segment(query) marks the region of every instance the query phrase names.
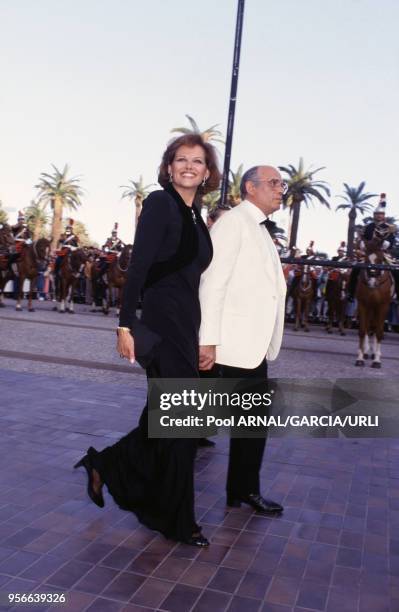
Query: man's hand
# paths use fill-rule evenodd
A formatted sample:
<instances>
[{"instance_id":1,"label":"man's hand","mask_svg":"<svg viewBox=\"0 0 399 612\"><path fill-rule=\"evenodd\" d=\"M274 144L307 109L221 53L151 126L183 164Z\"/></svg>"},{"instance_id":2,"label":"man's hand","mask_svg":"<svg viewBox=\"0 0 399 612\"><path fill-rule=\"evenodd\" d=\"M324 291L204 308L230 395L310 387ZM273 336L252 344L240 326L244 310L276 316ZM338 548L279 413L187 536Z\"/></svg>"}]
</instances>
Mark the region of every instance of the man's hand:
<instances>
[{"instance_id":1,"label":"man's hand","mask_svg":"<svg viewBox=\"0 0 399 612\"><path fill-rule=\"evenodd\" d=\"M213 345L209 345L205 346L199 346L199 370L209 370L213 367L215 363L216 353L216 347Z\"/></svg>"},{"instance_id":2,"label":"man's hand","mask_svg":"<svg viewBox=\"0 0 399 612\"><path fill-rule=\"evenodd\" d=\"M130 363L134 363L135 359L134 346L134 341L129 329L119 328L117 331L117 344L116 348L120 356L120 357L128 359Z\"/></svg>"}]
</instances>

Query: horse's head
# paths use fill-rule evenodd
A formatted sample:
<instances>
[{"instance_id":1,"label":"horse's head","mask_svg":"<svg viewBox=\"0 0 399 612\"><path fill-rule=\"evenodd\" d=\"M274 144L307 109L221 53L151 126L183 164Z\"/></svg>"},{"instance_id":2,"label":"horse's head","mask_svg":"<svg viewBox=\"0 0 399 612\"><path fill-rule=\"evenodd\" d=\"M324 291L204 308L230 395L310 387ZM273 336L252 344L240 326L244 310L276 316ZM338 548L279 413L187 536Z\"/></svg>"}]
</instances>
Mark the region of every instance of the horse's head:
<instances>
[{"instance_id":1,"label":"horse's head","mask_svg":"<svg viewBox=\"0 0 399 612\"><path fill-rule=\"evenodd\" d=\"M382 247L385 237L375 236L370 240L365 242L365 250L367 259L370 263L375 264L379 264L384 262L384 252Z\"/></svg>"},{"instance_id":2,"label":"horse's head","mask_svg":"<svg viewBox=\"0 0 399 612\"><path fill-rule=\"evenodd\" d=\"M78 249L76 250L71 252L70 259L70 261L71 267L74 272L78 272L81 268L83 264L87 261L87 256L86 252L82 249Z\"/></svg>"},{"instance_id":3,"label":"horse's head","mask_svg":"<svg viewBox=\"0 0 399 612\"><path fill-rule=\"evenodd\" d=\"M119 260L119 264L121 268L126 268L129 264L133 247L132 246L131 244L126 244L123 248L121 252Z\"/></svg>"},{"instance_id":4,"label":"horse's head","mask_svg":"<svg viewBox=\"0 0 399 612\"><path fill-rule=\"evenodd\" d=\"M300 286L303 287L307 287L309 283L310 271L310 266L307 264L303 266L300 278Z\"/></svg>"},{"instance_id":5,"label":"horse's head","mask_svg":"<svg viewBox=\"0 0 399 612\"><path fill-rule=\"evenodd\" d=\"M41 238L34 242L34 250L38 260L43 261L48 261L49 259L50 253L50 249L51 241L45 238Z\"/></svg>"}]
</instances>

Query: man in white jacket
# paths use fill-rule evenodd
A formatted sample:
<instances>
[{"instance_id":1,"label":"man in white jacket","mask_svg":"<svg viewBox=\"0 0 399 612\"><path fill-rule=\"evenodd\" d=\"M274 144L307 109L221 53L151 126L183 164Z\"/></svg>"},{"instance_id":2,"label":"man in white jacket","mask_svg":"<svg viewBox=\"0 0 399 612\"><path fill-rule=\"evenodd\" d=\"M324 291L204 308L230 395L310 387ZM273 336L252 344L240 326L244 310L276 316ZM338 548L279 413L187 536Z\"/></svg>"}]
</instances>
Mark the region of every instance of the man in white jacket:
<instances>
[{"instance_id":1,"label":"man in white jacket","mask_svg":"<svg viewBox=\"0 0 399 612\"><path fill-rule=\"evenodd\" d=\"M212 228L211 235L214 251L213 260L201 278L200 293L202 320L200 334L200 369L206 371L214 368L221 377L241 379L267 380L267 360L274 360L279 353L283 333L286 285L278 253L267 228L267 216L279 209L287 187L276 168L269 166L256 166L244 173L241 185L242 202L219 219ZM243 502L250 504L257 512L274 513L284 510L280 504L262 497L260 491L259 476L265 445L265 438L231 438L227 482L227 504L236 508Z\"/></svg>"}]
</instances>

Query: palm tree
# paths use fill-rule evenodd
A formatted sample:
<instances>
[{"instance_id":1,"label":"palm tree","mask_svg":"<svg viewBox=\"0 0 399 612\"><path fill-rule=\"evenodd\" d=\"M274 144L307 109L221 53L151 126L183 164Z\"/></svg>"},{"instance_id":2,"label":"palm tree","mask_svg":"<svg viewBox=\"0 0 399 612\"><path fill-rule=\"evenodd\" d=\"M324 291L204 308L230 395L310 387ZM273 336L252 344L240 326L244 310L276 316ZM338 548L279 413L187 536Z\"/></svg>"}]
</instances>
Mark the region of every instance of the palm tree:
<instances>
[{"instance_id":1,"label":"palm tree","mask_svg":"<svg viewBox=\"0 0 399 612\"><path fill-rule=\"evenodd\" d=\"M208 209L208 213L212 212L217 208L220 201L220 190L217 190L209 192L207 194L202 197L202 205L204 206Z\"/></svg>"},{"instance_id":2,"label":"palm tree","mask_svg":"<svg viewBox=\"0 0 399 612\"><path fill-rule=\"evenodd\" d=\"M238 168L236 172L230 171L231 177L231 181L229 181L228 191L227 198L228 204L233 207L239 204L242 201L240 188L241 186L241 182L243 174L243 163Z\"/></svg>"},{"instance_id":3,"label":"palm tree","mask_svg":"<svg viewBox=\"0 0 399 612\"><path fill-rule=\"evenodd\" d=\"M316 200L330 209L330 205L321 192L324 191L327 196L330 196L330 191L326 182L322 181L314 181L313 176L325 167L321 167L313 170L312 169L304 170L303 158L300 158L298 168L296 168L292 165L286 166L280 166L279 170L286 173L286 177L288 185L288 190L283 199L284 208L289 207L291 220L291 226L289 244L289 248L296 245L299 221L301 202L305 202L306 206Z\"/></svg>"},{"instance_id":4,"label":"palm tree","mask_svg":"<svg viewBox=\"0 0 399 612\"><path fill-rule=\"evenodd\" d=\"M171 130L172 133L187 134L199 134L205 142L218 142L224 144L224 142L221 138L222 134L217 128L220 124L216 124L202 131L194 119L190 115L186 114L186 116L192 128L180 127L176 127Z\"/></svg>"},{"instance_id":5,"label":"palm tree","mask_svg":"<svg viewBox=\"0 0 399 612\"><path fill-rule=\"evenodd\" d=\"M38 195L37 202L40 203L44 202L45 206L49 203L53 212L51 235L52 247L55 250L62 230L62 218L64 206L71 210L76 210L81 204L80 196L84 193L79 184L80 180L78 177L72 178L67 178L69 168L67 163L61 172L56 166L52 165L54 170L53 174L41 173L39 182L35 187L38 191Z\"/></svg>"},{"instance_id":6,"label":"palm tree","mask_svg":"<svg viewBox=\"0 0 399 612\"><path fill-rule=\"evenodd\" d=\"M140 174L139 180L135 181L131 179L129 181L132 185L124 186L120 186L121 188L126 190L122 193L122 198L127 198L130 200L134 200L135 206L135 228L137 227L138 219L141 213L143 200L149 195L149 189L155 184L143 185L143 178Z\"/></svg>"},{"instance_id":7,"label":"palm tree","mask_svg":"<svg viewBox=\"0 0 399 612\"><path fill-rule=\"evenodd\" d=\"M371 210L372 206L368 201L371 198L376 197L377 194L363 192L365 185L365 181L363 181L356 187L350 187L347 183L343 183L344 187L344 195L337 196L344 200L344 202L336 207L336 211L341 210L349 210L348 216L349 220L348 224L347 241L347 255L352 258L354 246L354 239L356 224L356 219L358 211L362 215Z\"/></svg>"},{"instance_id":8,"label":"palm tree","mask_svg":"<svg viewBox=\"0 0 399 612\"><path fill-rule=\"evenodd\" d=\"M45 212L45 208L41 206L39 202L32 200L30 205L26 209L25 211L28 227L32 233L33 237L33 241L45 236L45 227L49 220L49 215Z\"/></svg>"},{"instance_id":9,"label":"palm tree","mask_svg":"<svg viewBox=\"0 0 399 612\"><path fill-rule=\"evenodd\" d=\"M3 204L1 200L0 201L0 224L6 224L8 221L8 216L6 212L3 208Z\"/></svg>"}]
</instances>

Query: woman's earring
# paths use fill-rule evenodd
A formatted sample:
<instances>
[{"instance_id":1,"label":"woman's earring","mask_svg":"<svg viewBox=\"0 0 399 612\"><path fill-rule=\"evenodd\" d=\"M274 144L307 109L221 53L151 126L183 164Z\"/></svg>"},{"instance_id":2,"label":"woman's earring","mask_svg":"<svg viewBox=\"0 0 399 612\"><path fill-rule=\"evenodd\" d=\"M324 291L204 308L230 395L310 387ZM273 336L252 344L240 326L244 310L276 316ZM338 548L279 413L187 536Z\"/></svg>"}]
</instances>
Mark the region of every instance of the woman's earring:
<instances>
[{"instance_id":1,"label":"woman's earring","mask_svg":"<svg viewBox=\"0 0 399 612\"><path fill-rule=\"evenodd\" d=\"M205 187L207 179L207 177L204 177L203 181L202 182L202 187Z\"/></svg>"},{"instance_id":2,"label":"woman's earring","mask_svg":"<svg viewBox=\"0 0 399 612\"><path fill-rule=\"evenodd\" d=\"M172 173L169 173L169 182L172 183L173 181L173 177Z\"/></svg>"}]
</instances>

